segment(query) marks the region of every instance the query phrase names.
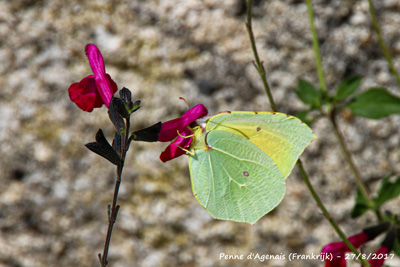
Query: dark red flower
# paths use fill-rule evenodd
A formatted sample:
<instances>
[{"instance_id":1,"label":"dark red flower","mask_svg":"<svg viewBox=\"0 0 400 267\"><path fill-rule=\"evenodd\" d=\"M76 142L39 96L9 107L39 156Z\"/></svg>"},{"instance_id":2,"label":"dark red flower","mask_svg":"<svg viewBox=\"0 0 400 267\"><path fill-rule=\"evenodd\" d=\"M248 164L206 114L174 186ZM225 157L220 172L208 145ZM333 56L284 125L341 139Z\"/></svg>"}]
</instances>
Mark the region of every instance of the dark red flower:
<instances>
[{"instance_id":1,"label":"dark red flower","mask_svg":"<svg viewBox=\"0 0 400 267\"><path fill-rule=\"evenodd\" d=\"M325 263L325 267L346 267L346 261L345 256L346 252L350 252L351 251L348 247L344 242L332 242L327 245L322 249L321 254L326 257ZM368 241L373 239L380 234L385 231L390 227L390 222L384 222L377 225L368 228L364 228L362 232L352 236L348 238L348 239L353 246L358 249L361 245ZM327 256L332 256L332 258L327 258Z\"/></svg>"},{"instance_id":2,"label":"dark red flower","mask_svg":"<svg viewBox=\"0 0 400 267\"><path fill-rule=\"evenodd\" d=\"M186 152L179 147L189 148L191 142L193 138L191 137L184 138L183 136L189 136L193 134L192 130L189 127L189 125L198 119L207 115L208 113L207 109L201 104L199 104L190 109L186 112L180 117L166 122L162 123L160 132L158 136L158 141L162 142L166 142L173 141L165 150L165 151L161 153L160 158L163 162L165 162L178 157L186 153Z\"/></svg>"},{"instance_id":3,"label":"dark red flower","mask_svg":"<svg viewBox=\"0 0 400 267\"><path fill-rule=\"evenodd\" d=\"M371 267L379 267L383 266L386 256L392 249L395 241L396 235L396 234L400 234L398 231L398 227L396 226L391 228L388 232L379 249L374 253L374 257L371 259L369 261Z\"/></svg>"},{"instance_id":4,"label":"dark red flower","mask_svg":"<svg viewBox=\"0 0 400 267\"><path fill-rule=\"evenodd\" d=\"M390 248L385 246L381 246L374 254L375 254L373 259L369 260L370 266L373 267L382 267L384 263L386 256L390 251L391 250Z\"/></svg>"},{"instance_id":5,"label":"dark red flower","mask_svg":"<svg viewBox=\"0 0 400 267\"><path fill-rule=\"evenodd\" d=\"M321 252L322 255L332 255L332 259L328 260L328 258L325 262L325 267L346 267L345 253L351 251L346 244L342 241L343 242L334 242L330 243L323 248ZM368 236L368 235L363 232L360 233L352 236L348 238L350 242L355 248L359 248L362 244L370 240Z\"/></svg>"},{"instance_id":6,"label":"dark red flower","mask_svg":"<svg viewBox=\"0 0 400 267\"><path fill-rule=\"evenodd\" d=\"M85 50L92 70L94 75L90 75L84 78L79 83L73 83L68 89L70 98L79 108L90 113L95 108L99 108L104 104L108 107L114 94L118 89L117 85L105 71L105 68L103 58L98 48L92 44L87 44Z\"/></svg>"}]
</instances>

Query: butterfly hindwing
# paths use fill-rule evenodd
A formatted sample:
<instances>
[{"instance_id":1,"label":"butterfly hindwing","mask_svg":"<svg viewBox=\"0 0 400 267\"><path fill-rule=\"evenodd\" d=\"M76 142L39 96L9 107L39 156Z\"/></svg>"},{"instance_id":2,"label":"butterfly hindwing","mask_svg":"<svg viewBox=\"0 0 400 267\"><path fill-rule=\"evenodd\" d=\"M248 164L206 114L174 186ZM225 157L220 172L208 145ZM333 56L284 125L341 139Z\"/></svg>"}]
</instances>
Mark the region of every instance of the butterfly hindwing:
<instances>
[{"instance_id":1,"label":"butterfly hindwing","mask_svg":"<svg viewBox=\"0 0 400 267\"><path fill-rule=\"evenodd\" d=\"M196 149L195 155L190 157L189 162L193 192L199 202L214 218L228 220L251 223L255 223L257 220L277 206L281 201L285 193L285 182L279 169L269 156L264 153L261 149L248 140L240 136L227 131L214 130L201 137L206 138L207 147L205 146L201 149Z\"/></svg>"}]
</instances>

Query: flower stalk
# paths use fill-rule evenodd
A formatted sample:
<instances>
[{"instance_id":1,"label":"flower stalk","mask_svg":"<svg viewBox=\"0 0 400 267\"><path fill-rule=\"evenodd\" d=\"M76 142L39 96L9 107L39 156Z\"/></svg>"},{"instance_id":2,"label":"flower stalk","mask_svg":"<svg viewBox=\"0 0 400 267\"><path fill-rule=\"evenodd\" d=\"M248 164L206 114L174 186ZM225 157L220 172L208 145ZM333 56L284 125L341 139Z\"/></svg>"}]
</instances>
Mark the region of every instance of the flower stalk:
<instances>
[{"instance_id":1,"label":"flower stalk","mask_svg":"<svg viewBox=\"0 0 400 267\"><path fill-rule=\"evenodd\" d=\"M361 254L353 245L347 238L343 231L342 231L338 225L331 216L318 195L314 189L304 168L300 159L299 159L296 164L304 181L306 184L312 196L316 202L317 206L319 207L322 212L324 216L332 226L338 235L351 251L357 255L361 255ZM363 266L367 267L369 266L368 262L364 260L360 257L357 257L361 259L360 260Z\"/></svg>"},{"instance_id":2,"label":"flower stalk","mask_svg":"<svg viewBox=\"0 0 400 267\"><path fill-rule=\"evenodd\" d=\"M389 69L392 74L395 78L398 85L400 88L400 77L393 63L389 50L384 41L382 35L377 18L375 12L374 6L372 0L368 0L369 6L369 12L371 16L372 25L377 35L379 44L381 48L385 58L388 63Z\"/></svg>"},{"instance_id":3,"label":"flower stalk","mask_svg":"<svg viewBox=\"0 0 400 267\"><path fill-rule=\"evenodd\" d=\"M254 53L255 63L253 62L260 76L264 86L266 92L270 102L271 109L275 112L277 112L277 108L276 106L267 80L265 68L264 69L263 62L260 60L256 46L254 34L252 28L252 0L246 0L247 4L247 15L246 26L253 52Z\"/></svg>"},{"instance_id":4,"label":"flower stalk","mask_svg":"<svg viewBox=\"0 0 400 267\"><path fill-rule=\"evenodd\" d=\"M117 218L120 207L117 203L119 190L122 178L122 174L127 151L129 150L130 142L128 136L130 125L130 118L126 118L126 132L123 134L121 142L122 151L120 164L117 167L117 177L115 183L112 205L108 205L108 226L105 243L104 245L103 254L99 253L98 255L101 267L106 267L108 263L108 254L113 228Z\"/></svg>"},{"instance_id":5,"label":"flower stalk","mask_svg":"<svg viewBox=\"0 0 400 267\"><path fill-rule=\"evenodd\" d=\"M314 21L314 16L312 6L312 0L306 0L307 9L312 37L312 40L314 52L316 63L317 71L320 85L322 93L326 93L327 89L326 85L322 66L322 62L320 52L319 44L315 26Z\"/></svg>"},{"instance_id":6,"label":"flower stalk","mask_svg":"<svg viewBox=\"0 0 400 267\"><path fill-rule=\"evenodd\" d=\"M337 224L330 215L327 209L326 209L318 195L314 189L300 159L296 163L301 175L307 186L312 196L323 213L325 217L330 223L340 237L350 249L353 252L358 255L361 253L354 247L346 237ZM263 82L265 90L267 94L270 101L272 110L276 112L277 109L272 96L271 91L266 78L265 69L260 60L258 55L257 48L255 43L251 20L252 20L252 0L247 0L247 18L246 25L250 40L255 59L256 64L258 72ZM312 10L311 4L311 0L306 0L307 5L308 9L308 13L310 17L310 22L312 22L313 39L314 49L316 53L317 67L319 75L321 86L321 90L326 91L325 80L323 76L322 65L320 56L318 43L316 33L313 21L314 20ZM360 260L364 266L369 266L368 262L360 258Z\"/></svg>"}]
</instances>

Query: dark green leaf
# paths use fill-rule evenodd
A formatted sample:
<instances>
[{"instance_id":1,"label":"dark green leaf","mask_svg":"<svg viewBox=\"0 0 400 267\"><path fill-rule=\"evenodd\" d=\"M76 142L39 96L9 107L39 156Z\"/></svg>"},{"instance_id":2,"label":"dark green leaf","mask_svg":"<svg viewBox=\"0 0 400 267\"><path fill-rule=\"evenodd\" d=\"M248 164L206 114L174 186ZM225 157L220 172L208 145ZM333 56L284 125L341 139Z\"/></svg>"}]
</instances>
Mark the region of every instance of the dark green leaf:
<instances>
[{"instance_id":1,"label":"dark green leaf","mask_svg":"<svg viewBox=\"0 0 400 267\"><path fill-rule=\"evenodd\" d=\"M383 88L372 88L367 91L357 96L353 102L348 105L348 106L352 111L355 115L359 116L373 119L377 119L397 113L400 113L400 98L397 97L387 92L387 90Z\"/></svg>"},{"instance_id":2,"label":"dark green leaf","mask_svg":"<svg viewBox=\"0 0 400 267\"><path fill-rule=\"evenodd\" d=\"M112 102L111 102L115 111L121 116L124 118L129 118L130 114L129 110L128 112L128 107L122 99L113 97L115 98L112 98Z\"/></svg>"},{"instance_id":3,"label":"dark green leaf","mask_svg":"<svg viewBox=\"0 0 400 267\"><path fill-rule=\"evenodd\" d=\"M312 107L319 107L320 105L321 94L319 90L318 90L310 83L304 80L299 80L298 84L298 88L296 92L301 101L308 105Z\"/></svg>"},{"instance_id":4,"label":"dark green leaf","mask_svg":"<svg viewBox=\"0 0 400 267\"><path fill-rule=\"evenodd\" d=\"M131 113L136 112L141 106L141 100L138 100L133 103L131 103L130 109Z\"/></svg>"},{"instance_id":5,"label":"dark green leaf","mask_svg":"<svg viewBox=\"0 0 400 267\"><path fill-rule=\"evenodd\" d=\"M381 244L381 245L387 247L390 251L393 247L394 243L396 239L397 231L398 230L397 226L394 226L388 231L385 237L385 238Z\"/></svg>"},{"instance_id":6,"label":"dark green leaf","mask_svg":"<svg viewBox=\"0 0 400 267\"><path fill-rule=\"evenodd\" d=\"M114 125L119 134L124 133L125 131L125 124L122 117L118 113L114 108L114 105L111 104L110 103L108 112L110 119Z\"/></svg>"},{"instance_id":7,"label":"dark green leaf","mask_svg":"<svg viewBox=\"0 0 400 267\"><path fill-rule=\"evenodd\" d=\"M339 101L340 101L351 95L359 88L361 81L362 77L357 75L353 75L348 77L341 83L340 83L337 89L336 96L336 100Z\"/></svg>"},{"instance_id":8,"label":"dark green leaf","mask_svg":"<svg viewBox=\"0 0 400 267\"><path fill-rule=\"evenodd\" d=\"M361 193L361 192L357 187L357 192L355 201L355 205L352 210L350 216L351 214L351 218L355 218L360 216L370 209L369 204L369 203L364 197Z\"/></svg>"},{"instance_id":9,"label":"dark green leaf","mask_svg":"<svg viewBox=\"0 0 400 267\"><path fill-rule=\"evenodd\" d=\"M386 231L390 228L391 224L390 222L383 222L376 225L370 226L362 230L368 237L371 240L376 238L377 236Z\"/></svg>"},{"instance_id":10,"label":"dark green leaf","mask_svg":"<svg viewBox=\"0 0 400 267\"><path fill-rule=\"evenodd\" d=\"M296 117L300 119L302 121L308 125L310 125L310 120L307 119L307 115L308 115L310 111L308 110L303 110L299 111L296 115Z\"/></svg>"},{"instance_id":11,"label":"dark green leaf","mask_svg":"<svg viewBox=\"0 0 400 267\"><path fill-rule=\"evenodd\" d=\"M388 176L383 179L379 189L378 192L377 196L375 198L375 202L377 206L381 206L383 204L387 201L396 197L400 195L400 177L398 177L392 182L390 181L390 177Z\"/></svg>"},{"instance_id":12,"label":"dark green leaf","mask_svg":"<svg viewBox=\"0 0 400 267\"><path fill-rule=\"evenodd\" d=\"M124 87L119 93L122 100L124 102L128 113L130 114L136 111L140 108L141 102L142 101L138 100L134 102L132 102L132 98L131 91L128 89ZM128 118L125 113L123 114L122 114L118 111L116 107L115 108L123 117Z\"/></svg>"},{"instance_id":13,"label":"dark green leaf","mask_svg":"<svg viewBox=\"0 0 400 267\"><path fill-rule=\"evenodd\" d=\"M368 206L367 206L363 204L357 203L353 208L350 215L351 215L351 219L352 217L353 219L358 217L365 213L369 209Z\"/></svg>"},{"instance_id":14,"label":"dark green leaf","mask_svg":"<svg viewBox=\"0 0 400 267\"><path fill-rule=\"evenodd\" d=\"M120 96L121 98L125 103L125 104L129 106L132 101L131 91L128 89L124 87L124 88L119 91Z\"/></svg>"},{"instance_id":15,"label":"dark green leaf","mask_svg":"<svg viewBox=\"0 0 400 267\"><path fill-rule=\"evenodd\" d=\"M85 146L93 152L103 157L108 160L112 163L116 165L120 165L120 158L117 153L113 148L108 142L103 133L101 129L100 128L96 135L96 142L89 143L85 145Z\"/></svg>"},{"instance_id":16,"label":"dark green leaf","mask_svg":"<svg viewBox=\"0 0 400 267\"><path fill-rule=\"evenodd\" d=\"M112 144L113 149L116 151L119 156L121 156L122 152L122 148L121 144L122 140L121 139L121 135L117 132L115 132L115 134Z\"/></svg>"},{"instance_id":17,"label":"dark green leaf","mask_svg":"<svg viewBox=\"0 0 400 267\"><path fill-rule=\"evenodd\" d=\"M138 141L152 142L156 142L158 141L158 137L161 130L161 127L162 123L160 122L157 123L147 128L136 131L133 134L132 132L133 140Z\"/></svg>"}]
</instances>

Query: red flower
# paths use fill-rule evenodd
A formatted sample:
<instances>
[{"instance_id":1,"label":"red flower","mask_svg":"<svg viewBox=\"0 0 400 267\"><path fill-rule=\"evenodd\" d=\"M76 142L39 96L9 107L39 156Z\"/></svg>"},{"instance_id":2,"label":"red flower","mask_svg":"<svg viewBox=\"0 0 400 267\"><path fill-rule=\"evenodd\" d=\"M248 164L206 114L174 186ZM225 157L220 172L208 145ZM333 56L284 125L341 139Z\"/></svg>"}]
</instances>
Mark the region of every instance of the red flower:
<instances>
[{"instance_id":1,"label":"red flower","mask_svg":"<svg viewBox=\"0 0 400 267\"><path fill-rule=\"evenodd\" d=\"M395 226L390 229L386 235L386 236L382 243L381 242L381 247L374 253L374 257L373 258L369 260L371 267L379 267L383 266L386 256L392 249L395 241L396 235L396 234L399 235L398 228L399 227Z\"/></svg>"},{"instance_id":2,"label":"red flower","mask_svg":"<svg viewBox=\"0 0 400 267\"><path fill-rule=\"evenodd\" d=\"M92 44L87 44L85 48L86 54L89 60L90 65L94 75L90 75L84 78L78 83L73 83L68 89L70 98L79 108L90 113L95 108L100 108L104 104L108 107L114 94L118 89L116 84L109 75L105 72L105 68L103 58L98 48Z\"/></svg>"},{"instance_id":3,"label":"red flower","mask_svg":"<svg viewBox=\"0 0 400 267\"><path fill-rule=\"evenodd\" d=\"M369 260L370 266L373 267L379 267L383 266L383 264L385 260L386 256L390 251L391 249L388 247L382 245L374 254L375 254L373 259Z\"/></svg>"},{"instance_id":4,"label":"red flower","mask_svg":"<svg viewBox=\"0 0 400 267\"><path fill-rule=\"evenodd\" d=\"M322 249L321 254L324 255L332 255L332 259L326 259L325 263L325 267L346 267L345 253L350 251L350 250L347 245L343 242L332 242L327 245ZM362 244L366 242L370 239L366 233L362 232L360 233L352 236L348 238L350 242L355 248L359 248Z\"/></svg>"},{"instance_id":5,"label":"red flower","mask_svg":"<svg viewBox=\"0 0 400 267\"><path fill-rule=\"evenodd\" d=\"M325 263L325 267L346 267L345 253L350 251L347 245L343 242L332 242L327 245L322 249L321 254L326 257ZM353 246L358 249L361 245L368 241L373 239L380 234L385 231L390 227L390 222L384 222L377 225L370 227L364 228L362 232L352 236L348 238L348 239ZM327 256L332 256L332 258L327 258ZM392 234L388 236L395 236Z\"/></svg>"},{"instance_id":6,"label":"red flower","mask_svg":"<svg viewBox=\"0 0 400 267\"><path fill-rule=\"evenodd\" d=\"M186 112L180 117L166 122L162 123L160 132L158 136L158 141L163 142L175 141L170 144L160 156L161 161L165 162L173 159L185 154L185 151L178 147L188 148L193 138L191 137L185 138L181 136L189 136L193 134L192 130L188 126L196 120L207 115L208 113L207 109L201 104L199 104L190 109Z\"/></svg>"}]
</instances>

